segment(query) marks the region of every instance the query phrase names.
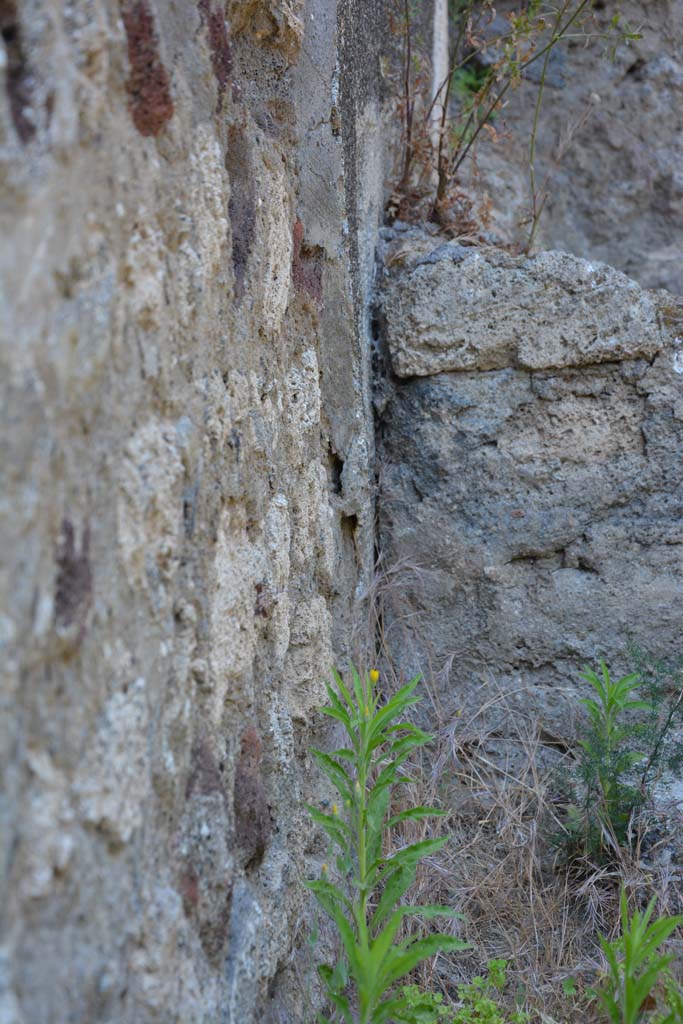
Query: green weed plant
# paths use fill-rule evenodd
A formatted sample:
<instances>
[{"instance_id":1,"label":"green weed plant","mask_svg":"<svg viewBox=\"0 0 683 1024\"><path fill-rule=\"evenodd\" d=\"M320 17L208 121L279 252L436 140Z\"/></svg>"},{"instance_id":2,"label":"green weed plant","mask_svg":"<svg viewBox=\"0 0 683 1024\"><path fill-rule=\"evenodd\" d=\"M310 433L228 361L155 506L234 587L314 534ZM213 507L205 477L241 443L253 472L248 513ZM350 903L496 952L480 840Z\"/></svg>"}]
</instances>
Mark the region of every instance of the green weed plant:
<instances>
[{"instance_id":1,"label":"green weed plant","mask_svg":"<svg viewBox=\"0 0 683 1024\"><path fill-rule=\"evenodd\" d=\"M652 920L656 899L651 900L644 912L636 910L630 917L625 892L622 888L620 904L621 924L621 936L611 943L601 936L601 945L608 964L608 972L603 986L596 994L611 1024L640 1024L647 1019L656 1020L657 1024L681 1024L683 1003L680 990L667 973L673 959L673 955L661 953L661 948L674 931L683 924L683 916L665 917ZM653 994L658 985L668 989L666 1010L662 1013L656 1011L656 1001Z\"/></svg>"},{"instance_id":2,"label":"green weed plant","mask_svg":"<svg viewBox=\"0 0 683 1024\"><path fill-rule=\"evenodd\" d=\"M679 772L683 761L683 746L675 737L675 728L683 721L683 685L679 674L675 680L681 688L671 688L670 672L666 676L668 689L662 679L663 668L650 666L649 676L641 668L645 661L641 659L640 671L613 680L605 661L600 661L599 672L586 668L581 677L591 686L592 694L580 700L588 712L588 721L579 742L579 760L576 775L570 784L566 808L565 833L561 841L571 858L582 856L603 862L614 858L618 850L630 844L632 837L647 818L647 806L652 804L654 786L665 770Z\"/></svg>"},{"instance_id":3,"label":"green weed plant","mask_svg":"<svg viewBox=\"0 0 683 1024\"><path fill-rule=\"evenodd\" d=\"M416 1024L452 1024L452 1010L444 1003L443 994L434 992L422 991L418 985L403 986L403 996L406 1001L411 1018Z\"/></svg>"},{"instance_id":4,"label":"green weed plant","mask_svg":"<svg viewBox=\"0 0 683 1024\"><path fill-rule=\"evenodd\" d=\"M601 660L599 673L587 668L581 676L592 686L594 695L581 700L588 712L590 725L585 737L580 742L583 752L581 772L586 789L587 822L591 846L600 848L612 838L620 845L626 841L632 814L643 804L643 794L632 782L634 768L645 759L645 753L633 746L641 737L634 712L650 712L648 703L634 697L640 681L638 674L629 674L615 681L611 678L607 665Z\"/></svg>"},{"instance_id":5,"label":"green weed plant","mask_svg":"<svg viewBox=\"0 0 683 1024\"><path fill-rule=\"evenodd\" d=\"M402 992L416 1013L415 1020L422 1024L527 1024L531 1018L525 1011L517 1010L511 1013L502 1004L502 994L507 982L508 961L500 959L488 960L486 976L476 976L468 983L457 986L457 1005L446 1005L441 994L423 992L416 986L405 987Z\"/></svg>"},{"instance_id":6,"label":"green weed plant","mask_svg":"<svg viewBox=\"0 0 683 1024\"><path fill-rule=\"evenodd\" d=\"M468 983L458 987L458 998L461 1005L453 1017L452 1024L527 1024L531 1018L525 1011L517 1010L510 1013L501 1003L501 996L506 984L508 961L500 959L493 959L488 962L486 976L477 976Z\"/></svg>"},{"instance_id":7,"label":"green weed plant","mask_svg":"<svg viewBox=\"0 0 683 1024\"><path fill-rule=\"evenodd\" d=\"M333 1014L317 1018L321 1024L341 1021L345 1024L387 1024L391 1021L415 1024L421 1020L407 995L396 987L418 964L438 953L453 953L467 948L467 944L451 934L437 933L401 937L402 927L409 918L459 917L450 908L439 905L411 906L401 902L414 881L420 861L438 852L449 837L429 838L391 850L390 835L404 821L434 818L444 813L432 807L415 807L392 814L392 799L398 787L407 781L402 768L415 750L432 740L432 736L400 717L420 700L415 695L418 676L385 702L378 686L379 674L375 671L361 675L352 667L350 687L334 672L334 685L327 685L329 704L321 711L343 725L348 745L330 752L311 751L340 796L329 814L309 805L310 818L326 832L334 852L334 874L326 867L321 878L306 883L324 912L332 919L342 948L336 965L323 964L318 967Z\"/></svg>"}]
</instances>

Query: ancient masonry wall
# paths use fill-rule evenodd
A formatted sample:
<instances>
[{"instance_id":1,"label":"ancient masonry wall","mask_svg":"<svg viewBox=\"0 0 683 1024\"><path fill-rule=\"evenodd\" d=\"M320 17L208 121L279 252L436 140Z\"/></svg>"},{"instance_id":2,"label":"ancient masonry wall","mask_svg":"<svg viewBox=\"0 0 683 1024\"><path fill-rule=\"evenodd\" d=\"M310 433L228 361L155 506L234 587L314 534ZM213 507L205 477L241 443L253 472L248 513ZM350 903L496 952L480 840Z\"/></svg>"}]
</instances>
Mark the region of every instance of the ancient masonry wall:
<instances>
[{"instance_id":1,"label":"ancient masonry wall","mask_svg":"<svg viewBox=\"0 0 683 1024\"><path fill-rule=\"evenodd\" d=\"M308 825L304 802L323 798L309 754L326 672L365 646L363 597L373 569L375 459L369 374L373 269L387 165L382 140L396 133L382 118L382 0L0 0L0 654L0 1024L281 1024L310 1018L303 873L319 870L325 847ZM673 294L648 291L593 258L607 258L648 284L680 290L675 233L681 193L669 117L651 118L681 87L678 57L658 50L681 0L657 0L633 62L601 71L600 100L560 172L543 239L590 257L590 262L554 252L527 259L493 247L474 250L407 224L384 230L384 269L377 311L379 388L380 549L390 573L382 626L395 668L425 671L446 715L479 710L502 690L515 695L488 728L489 755L509 758L516 714L556 746L570 736L577 699L575 668L602 655L619 671L627 636L664 654L679 651L682 571L683 312ZM517 221L523 131L481 167L510 223ZM574 74L553 110L544 152L569 102L584 110L586 77ZM631 190L653 138L657 154L642 221L630 212L643 198ZM613 164L632 169L627 180L603 171ZM622 95L634 116L622 128ZM612 203L593 187L606 180Z\"/></svg>"},{"instance_id":2,"label":"ancient masonry wall","mask_svg":"<svg viewBox=\"0 0 683 1024\"><path fill-rule=\"evenodd\" d=\"M355 605L369 574L372 544L366 312L384 172L378 133L380 0L229 0L226 11L219 0L0 0L0 235L2 239L0 573L0 762L0 1020L5 1024L299 1021L306 987L293 952L306 910L299 878L321 855L301 807L316 791L308 750L324 674L354 645Z\"/></svg>"},{"instance_id":3,"label":"ancient masonry wall","mask_svg":"<svg viewBox=\"0 0 683 1024\"><path fill-rule=\"evenodd\" d=\"M407 673L422 670L430 679L443 716L457 720L465 709L486 737L488 756L514 757L514 741L537 730L542 742L556 748L572 741L582 693L581 669L603 657L615 672L630 672L629 643L663 658L680 655L683 527L683 303L667 291L647 291L613 268L554 251L522 258L496 248L468 248L420 229L399 225L385 232L385 266L381 292L381 317L389 367L379 429L381 553L394 578L386 599L384 635L394 661Z\"/></svg>"}]
</instances>

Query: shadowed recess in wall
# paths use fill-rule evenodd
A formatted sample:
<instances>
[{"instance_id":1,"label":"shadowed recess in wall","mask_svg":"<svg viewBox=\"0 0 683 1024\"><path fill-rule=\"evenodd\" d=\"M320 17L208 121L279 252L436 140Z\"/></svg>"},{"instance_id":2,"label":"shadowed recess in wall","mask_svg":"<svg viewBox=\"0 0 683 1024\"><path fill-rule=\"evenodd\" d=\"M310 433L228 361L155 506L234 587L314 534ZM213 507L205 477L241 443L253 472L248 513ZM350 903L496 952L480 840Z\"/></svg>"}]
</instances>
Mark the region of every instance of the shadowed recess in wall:
<instances>
[{"instance_id":1,"label":"shadowed recess in wall","mask_svg":"<svg viewBox=\"0 0 683 1024\"><path fill-rule=\"evenodd\" d=\"M84 526L80 548L77 547L74 524L66 517L62 524L62 530L56 554L57 574L55 593L55 620L58 628L67 628L78 623L79 633L83 633L87 613L91 603L93 582L90 561L90 528L88 524Z\"/></svg>"},{"instance_id":2,"label":"shadowed recess in wall","mask_svg":"<svg viewBox=\"0 0 683 1024\"><path fill-rule=\"evenodd\" d=\"M0 0L0 32L5 46L7 57L5 82L15 129L22 143L26 144L34 137L36 130L31 114L32 77L24 50L17 8L14 0Z\"/></svg>"},{"instance_id":3,"label":"shadowed recess in wall","mask_svg":"<svg viewBox=\"0 0 683 1024\"><path fill-rule=\"evenodd\" d=\"M254 179L249 143L244 132L234 125L229 130L225 165L230 178L231 189L228 209L232 228L232 258L235 281L235 298L239 302L244 294L246 273L255 237L256 223L256 201Z\"/></svg>"}]
</instances>

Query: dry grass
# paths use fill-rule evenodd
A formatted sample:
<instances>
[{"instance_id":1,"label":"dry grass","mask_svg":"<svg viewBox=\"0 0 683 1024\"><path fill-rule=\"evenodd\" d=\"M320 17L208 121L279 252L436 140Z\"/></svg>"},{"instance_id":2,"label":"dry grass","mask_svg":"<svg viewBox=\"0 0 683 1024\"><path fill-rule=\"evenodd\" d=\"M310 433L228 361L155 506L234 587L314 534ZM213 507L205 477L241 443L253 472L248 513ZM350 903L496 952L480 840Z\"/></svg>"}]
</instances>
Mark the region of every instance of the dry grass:
<instances>
[{"instance_id":1,"label":"dry grass","mask_svg":"<svg viewBox=\"0 0 683 1024\"><path fill-rule=\"evenodd\" d=\"M528 1008L541 1009L557 1019L563 979L583 975L592 980L599 960L595 930L588 914L579 913L572 884L566 875L556 874L549 865L545 834L546 822L553 812L548 802L548 781L538 773L536 753L537 741L532 738L526 744L527 759L515 777L503 766L496 766L484 752L484 745L477 749L469 741L465 752L459 744L457 730L446 730L446 741L424 782L416 781L407 802L435 801L450 808L449 816L439 823L453 837L441 857L423 868L413 896L416 902L440 902L456 907L464 916L459 933L474 946L467 954L433 965L431 976L423 975L419 983L440 988L449 998L457 995L457 985L485 972L488 959L501 958L510 961L508 993L512 1004L521 991Z\"/></svg>"},{"instance_id":2,"label":"dry grass","mask_svg":"<svg viewBox=\"0 0 683 1024\"><path fill-rule=\"evenodd\" d=\"M537 733L518 737L523 759L515 757L515 773L487 756L485 729L478 744L472 742L472 724L459 720L441 726L431 761L415 767L413 784L406 787L405 804L436 804L449 809L448 816L438 821L438 831L447 831L453 838L441 854L422 867L411 898L416 903L441 903L455 907L464 917L454 929L472 944L473 950L447 960L443 958L423 969L417 983L455 999L458 985L485 972L488 959L501 958L509 962L507 997L511 1010L519 1000L537 1021L576 1022L578 1009L585 1024L603 1019L585 991L597 980L603 964L598 935L617 935L619 892L624 884L634 904L642 906L656 893L660 914L680 912L683 902L679 877L669 861L657 859L655 846L648 846L648 861L642 860L642 837L630 852L620 850L619 861L609 868L583 863L570 870L558 864L549 837L563 828L553 801L556 772L564 766L562 757L544 769L538 766L547 760ZM573 978L579 996L566 997L562 985ZM407 842L423 837L415 824L402 838Z\"/></svg>"}]
</instances>

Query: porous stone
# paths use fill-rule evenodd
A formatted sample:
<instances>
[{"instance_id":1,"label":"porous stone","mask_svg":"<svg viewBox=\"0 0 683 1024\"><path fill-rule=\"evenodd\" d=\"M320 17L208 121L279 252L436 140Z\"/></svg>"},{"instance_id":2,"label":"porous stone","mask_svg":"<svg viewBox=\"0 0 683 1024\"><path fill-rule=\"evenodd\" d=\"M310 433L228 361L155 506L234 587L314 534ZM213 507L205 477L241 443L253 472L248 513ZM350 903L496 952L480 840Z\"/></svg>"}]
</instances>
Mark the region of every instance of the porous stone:
<instances>
[{"instance_id":1,"label":"porous stone","mask_svg":"<svg viewBox=\"0 0 683 1024\"><path fill-rule=\"evenodd\" d=\"M239 1024L304 1019L302 975L309 967L297 941L311 906L300 879L319 870L304 805L327 794L306 757L329 669L350 656L373 558L369 297L385 170L382 139L366 127L378 123L383 5L377 0L234 0L144 0L9 1L0 4L0 474L0 776L0 901L4 926L0 954L0 1018L18 1022Z\"/></svg>"},{"instance_id":2,"label":"porous stone","mask_svg":"<svg viewBox=\"0 0 683 1024\"><path fill-rule=\"evenodd\" d=\"M468 251L454 260L448 251L429 261L424 255L439 251L440 240L415 231L413 253L406 239L390 242L382 299L387 348L396 375L381 421L381 539L386 565L398 565L383 624L389 647L406 672L420 670L435 681L444 708L479 715L489 699L495 701L477 724L503 737L519 732L520 720L510 716L515 709L561 742L571 738L581 684L577 672L603 657L615 672L629 670L628 641L665 656L679 652L683 572L681 566L683 486L679 455L682 443L680 341L670 328L681 308L668 293L645 292L618 272L561 253L545 253L529 260L490 250ZM392 246L401 246L402 260L391 262Z\"/></svg>"},{"instance_id":3,"label":"porous stone","mask_svg":"<svg viewBox=\"0 0 683 1024\"><path fill-rule=\"evenodd\" d=\"M85 752L74 779L73 790L83 821L103 829L117 843L126 844L143 822L143 809L149 785L149 767L146 737L149 716L145 680L141 677L110 698L105 707L91 744Z\"/></svg>"},{"instance_id":4,"label":"porous stone","mask_svg":"<svg viewBox=\"0 0 683 1024\"><path fill-rule=\"evenodd\" d=\"M229 7L230 20L235 33L250 32L259 43L272 46L281 51L292 61L297 58L304 36L304 0L231 0Z\"/></svg>"},{"instance_id":5,"label":"porous stone","mask_svg":"<svg viewBox=\"0 0 683 1024\"><path fill-rule=\"evenodd\" d=\"M485 371L510 367L533 370L586 365L639 357L650 359L660 350L662 342L657 301L629 278L605 265L579 261L564 253L544 252L530 259L512 256L502 250L440 246L433 252L419 252L434 245L429 235L413 247L409 259L399 245L400 262L396 264L383 292L383 308L392 368L398 377L424 376L446 371L465 370ZM394 254L391 246L386 257L391 265Z\"/></svg>"}]
</instances>

